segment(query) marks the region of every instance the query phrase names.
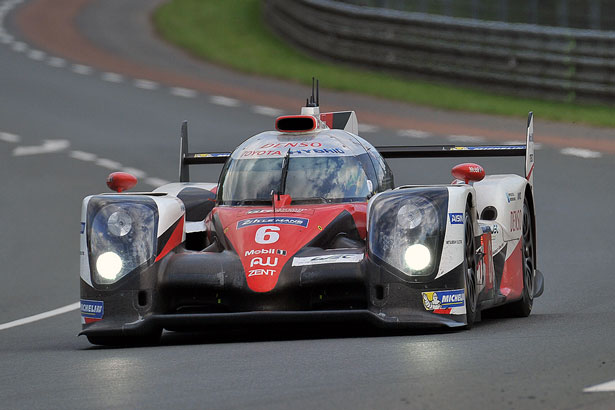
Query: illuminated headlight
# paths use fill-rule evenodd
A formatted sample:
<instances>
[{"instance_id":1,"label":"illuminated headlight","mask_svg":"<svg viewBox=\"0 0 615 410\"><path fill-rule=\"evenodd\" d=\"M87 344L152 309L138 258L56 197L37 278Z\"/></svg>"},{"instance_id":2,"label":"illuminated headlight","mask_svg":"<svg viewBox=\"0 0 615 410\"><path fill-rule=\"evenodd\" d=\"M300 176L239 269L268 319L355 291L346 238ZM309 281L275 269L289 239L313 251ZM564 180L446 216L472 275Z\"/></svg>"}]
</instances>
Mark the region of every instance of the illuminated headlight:
<instances>
[{"instance_id":1,"label":"illuminated headlight","mask_svg":"<svg viewBox=\"0 0 615 410\"><path fill-rule=\"evenodd\" d=\"M431 253L428 247L424 245L420 244L414 244L407 248L404 254L404 260L407 266L411 269L415 271L421 271L429 266L431 262Z\"/></svg>"},{"instance_id":2,"label":"illuminated headlight","mask_svg":"<svg viewBox=\"0 0 615 410\"><path fill-rule=\"evenodd\" d=\"M88 207L88 248L93 281L98 284L103 285L113 284L130 273L146 267L154 262L157 242L156 230L157 222L157 208L155 202L147 198L123 199L111 198L92 199Z\"/></svg>"},{"instance_id":3,"label":"illuminated headlight","mask_svg":"<svg viewBox=\"0 0 615 410\"><path fill-rule=\"evenodd\" d=\"M368 243L370 254L377 258L385 264L410 278L414 280L430 277L436 273L442 250L446 226L448 192L446 188L430 188L419 187L415 188L395 190L380 194L369 204L369 212Z\"/></svg>"},{"instance_id":4,"label":"illuminated headlight","mask_svg":"<svg viewBox=\"0 0 615 410\"><path fill-rule=\"evenodd\" d=\"M99 275L105 279L111 281L116 280L119 273L121 272L123 264L122 259L116 253L112 252L105 252L98 257L96 263L96 269Z\"/></svg>"}]
</instances>

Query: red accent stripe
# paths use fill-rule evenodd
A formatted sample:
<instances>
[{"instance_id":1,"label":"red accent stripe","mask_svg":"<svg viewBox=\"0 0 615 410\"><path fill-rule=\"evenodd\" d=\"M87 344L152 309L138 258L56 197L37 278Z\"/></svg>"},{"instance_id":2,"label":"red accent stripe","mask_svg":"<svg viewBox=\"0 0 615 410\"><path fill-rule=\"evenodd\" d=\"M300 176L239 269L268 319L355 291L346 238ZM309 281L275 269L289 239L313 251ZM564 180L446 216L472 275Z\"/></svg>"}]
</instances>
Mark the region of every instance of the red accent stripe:
<instances>
[{"instance_id":1,"label":"red accent stripe","mask_svg":"<svg viewBox=\"0 0 615 410\"><path fill-rule=\"evenodd\" d=\"M526 178L528 181L533 171L534 167L535 164L532 164L532 166Z\"/></svg>"},{"instance_id":2,"label":"red accent stripe","mask_svg":"<svg viewBox=\"0 0 615 410\"><path fill-rule=\"evenodd\" d=\"M523 289L523 271L522 238L518 243L511 255L505 262L500 288L501 293L506 296L506 300L509 301L517 300L521 297Z\"/></svg>"},{"instance_id":3,"label":"red accent stripe","mask_svg":"<svg viewBox=\"0 0 615 410\"><path fill-rule=\"evenodd\" d=\"M157 262L169 253L173 249L179 245L182 241L183 234L184 228L184 218L182 217L176 227L174 231L167 242L162 250L156 258L155 262Z\"/></svg>"},{"instance_id":4,"label":"red accent stripe","mask_svg":"<svg viewBox=\"0 0 615 410\"><path fill-rule=\"evenodd\" d=\"M448 308L444 309L435 309L433 312L437 314L450 314L452 308Z\"/></svg>"}]
</instances>

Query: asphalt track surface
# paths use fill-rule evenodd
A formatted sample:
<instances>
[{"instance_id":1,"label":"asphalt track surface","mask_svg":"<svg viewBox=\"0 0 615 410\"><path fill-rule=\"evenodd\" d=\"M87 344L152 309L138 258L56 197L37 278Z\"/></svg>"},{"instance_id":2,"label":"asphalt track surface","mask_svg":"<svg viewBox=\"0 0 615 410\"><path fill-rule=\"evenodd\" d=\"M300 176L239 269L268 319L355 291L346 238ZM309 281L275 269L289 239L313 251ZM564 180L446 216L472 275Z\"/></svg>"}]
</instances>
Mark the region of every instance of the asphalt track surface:
<instances>
[{"instance_id":1,"label":"asphalt track surface","mask_svg":"<svg viewBox=\"0 0 615 410\"><path fill-rule=\"evenodd\" d=\"M288 328L181 335L166 332L159 347L107 349L90 346L86 339L75 337L81 327L77 310L17 326L14 321L75 303L79 297L78 235L81 199L88 194L106 191L105 178L109 172L127 168L140 176L138 190L149 190L161 182L177 180L178 129L182 119L189 120L193 150L228 150L251 135L271 127L279 109L266 94L296 97L296 110L309 92L305 87L246 76L197 62L156 39L147 22L150 1L88 1L73 23L89 42L116 56L216 84L230 84L255 91L243 101L234 92L209 94L200 89L176 88L171 84L104 70L58 53L34 42L26 24L16 24L24 5L0 1L3 19L0 34L0 173L4 185L0 209L0 408L173 408L258 409L309 408L532 409L615 408L613 392L583 392L587 388L615 379L615 279L613 275L613 154L608 147L614 141L613 130L543 123L536 112L536 140L543 145L537 152L536 193L538 220L538 264L546 279L545 295L536 300L531 317L523 319L485 319L470 331L379 333L367 328L351 329ZM373 122L361 134L376 145L480 142L489 135L468 135L462 130L479 128L523 137L525 121L443 112L322 90L323 103L352 108L355 100L364 112L378 113L384 108L404 121L431 124L423 129L401 129ZM392 161L397 183L439 183L449 181L452 162L447 160ZM519 160L480 161L489 173L522 170ZM219 167L204 167L196 173L201 180L216 181ZM458 125L459 134L434 132L441 124ZM541 132L562 139L541 141ZM578 138L596 142L590 151ZM263 103L251 99L262 91Z\"/></svg>"}]
</instances>

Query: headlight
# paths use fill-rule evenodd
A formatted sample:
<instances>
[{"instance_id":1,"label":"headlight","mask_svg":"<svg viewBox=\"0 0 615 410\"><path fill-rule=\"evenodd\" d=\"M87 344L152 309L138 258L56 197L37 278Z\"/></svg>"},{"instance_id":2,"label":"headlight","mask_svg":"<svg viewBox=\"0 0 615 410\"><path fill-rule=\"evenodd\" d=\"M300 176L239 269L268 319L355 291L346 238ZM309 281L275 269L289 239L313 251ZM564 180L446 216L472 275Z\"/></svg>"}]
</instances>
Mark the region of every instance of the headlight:
<instances>
[{"instance_id":1,"label":"headlight","mask_svg":"<svg viewBox=\"0 0 615 410\"><path fill-rule=\"evenodd\" d=\"M370 253L386 264L408 276L414 278L426 277L432 275L436 271L441 253L446 225L446 221L448 202L448 191L444 188L414 188L395 190L381 194L370 203L369 218L368 241Z\"/></svg>"},{"instance_id":2,"label":"headlight","mask_svg":"<svg viewBox=\"0 0 615 410\"><path fill-rule=\"evenodd\" d=\"M133 271L149 266L155 258L156 246L157 206L150 198L131 198L110 196L102 198L93 199L88 206L88 248L93 279L97 284L106 285L114 283Z\"/></svg>"}]
</instances>

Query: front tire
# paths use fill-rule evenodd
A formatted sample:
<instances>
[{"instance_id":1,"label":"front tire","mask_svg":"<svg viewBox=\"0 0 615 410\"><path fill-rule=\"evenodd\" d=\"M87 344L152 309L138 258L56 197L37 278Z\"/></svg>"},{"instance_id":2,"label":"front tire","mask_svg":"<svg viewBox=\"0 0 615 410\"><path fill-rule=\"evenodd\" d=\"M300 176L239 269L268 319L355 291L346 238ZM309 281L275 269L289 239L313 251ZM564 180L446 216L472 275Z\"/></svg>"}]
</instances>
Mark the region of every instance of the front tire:
<instances>
[{"instance_id":1,"label":"front tire","mask_svg":"<svg viewBox=\"0 0 615 410\"><path fill-rule=\"evenodd\" d=\"M471 329L477 318L477 302L476 279L476 248L473 225L469 208L467 208L465 212L464 256L464 260L463 264L464 278L466 313L466 329Z\"/></svg>"}]
</instances>

